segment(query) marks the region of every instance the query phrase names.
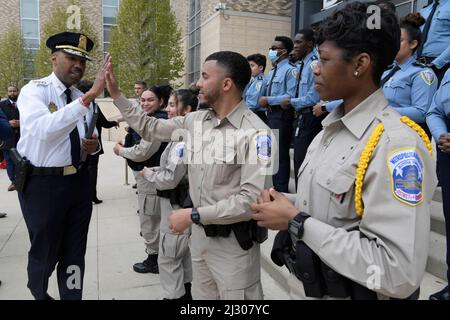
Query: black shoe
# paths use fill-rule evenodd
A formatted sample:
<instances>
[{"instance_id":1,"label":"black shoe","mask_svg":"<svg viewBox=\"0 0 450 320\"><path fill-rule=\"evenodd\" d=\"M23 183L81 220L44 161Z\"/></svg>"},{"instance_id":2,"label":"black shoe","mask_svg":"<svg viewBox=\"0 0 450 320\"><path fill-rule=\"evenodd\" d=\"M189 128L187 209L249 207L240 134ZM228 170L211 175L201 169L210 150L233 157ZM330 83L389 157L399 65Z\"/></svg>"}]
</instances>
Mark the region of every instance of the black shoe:
<instances>
[{"instance_id":1,"label":"black shoe","mask_svg":"<svg viewBox=\"0 0 450 320\"><path fill-rule=\"evenodd\" d=\"M430 294L429 300L450 300L450 289L447 285L446 287L442 289L442 290L431 295Z\"/></svg>"},{"instance_id":2,"label":"black shoe","mask_svg":"<svg viewBox=\"0 0 450 320\"><path fill-rule=\"evenodd\" d=\"M185 290L185 294L179 299L182 300L194 300L192 299L191 290L191 283L186 283L184 284Z\"/></svg>"},{"instance_id":3,"label":"black shoe","mask_svg":"<svg viewBox=\"0 0 450 320\"><path fill-rule=\"evenodd\" d=\"M3 218L7 216L7 214L5 213L0 213L0 218Z\"/></svg>"},{"instance_id":4,"label":"black shoe","mask_svg":"<svg viewBox=\"0 0 450 320\"><path fill-rule=\"evenodd\" d=\"M137 189L137 183L135 183L132 187L133 189Z\"/></svg>"},{"instance_id":5,"label":"black shoe","mask_svg":"<svg viewBox=\"0 0 450 320\"><path fill-rule=\"evenodd\" d=\"M150 273L159 274L159 270L157 261L158 257L158 254L154 254L152 255L148 255L148 258L142 262L137 263L133 265L133 269L135 272L142 273Z\"/></svg>"},{"instance_id":6,"label":"black shoe","mask_svg":"<svg viewBox=\"0 0 450 320\"><path fill-rule=\"evenodd\" d=\"M44 299L45 300L56 300L52 297L51 297L47 292Z\"/></svg>"},{"instance_id":7,"label":"black shoe","mask_svg":"<svg viewBox=\"0 0 450 320\"><path fill-rule=\"evenodd\" d=\"M92 200L94 204L100 204L104 201L97 198L95 198Z\"/></svg>"}]
</instances>

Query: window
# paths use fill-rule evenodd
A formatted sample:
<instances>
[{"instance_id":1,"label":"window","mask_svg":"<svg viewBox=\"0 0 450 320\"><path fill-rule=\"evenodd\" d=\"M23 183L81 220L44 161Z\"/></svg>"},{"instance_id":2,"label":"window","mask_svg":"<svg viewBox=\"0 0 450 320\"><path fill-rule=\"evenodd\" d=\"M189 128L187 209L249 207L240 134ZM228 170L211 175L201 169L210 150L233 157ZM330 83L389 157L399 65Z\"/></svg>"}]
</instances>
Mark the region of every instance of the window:
<instances>
[{"instance_id":1,"label":"window","mask_svg":"<svg viewBox=\"0 0 450 320\"><path fill-rule=\"evenodd\" d=\"M34 69L34 60L37 51L39 47L39 4L39 0L20 0L20 16L21 30L22 36L24 40L24 46L30 53L30 58L25 61L25 79L28 80L33 77Z\"/></svg>"},{"instance_id":2,"label":"window","mask_svg":"<svg viewBox=\"0 0 450 320\"><path fill-rule=\"evenodd\" d=\"M116 25L116 19L120 4L120 0L103 0L103 44L104 52L108 52L110 44L110 36L112 27Z\"/></svg>"},{"instance_id":3,"label":"window","mask_svg":"<svg viewBox=\"0 0 450 320\"><path fill-rule=\"evenodd\" d=\"M188 79L189 83L191 83L198 80L200 76L200 45L201 41L200 37L201 11L200 0L190 0L190 11L188 23L189 40L188 49Z\"/></svg>"}]
</instances>

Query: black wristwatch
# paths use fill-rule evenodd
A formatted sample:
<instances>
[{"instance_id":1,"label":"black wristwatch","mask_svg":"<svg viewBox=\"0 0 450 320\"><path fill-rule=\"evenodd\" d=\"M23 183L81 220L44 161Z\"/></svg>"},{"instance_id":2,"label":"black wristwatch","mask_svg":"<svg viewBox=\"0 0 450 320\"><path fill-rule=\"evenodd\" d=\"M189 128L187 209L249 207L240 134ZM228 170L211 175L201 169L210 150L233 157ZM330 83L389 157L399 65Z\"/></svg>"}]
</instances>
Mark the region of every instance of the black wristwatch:
<instances>
[{"instance_id":1,"label":"black wristwatch","mask_svg":"<svg viewBox=\"0 0 450 320\"><path fill-rule=\"evenodd\" d=\"M293 219L289 221L288 228L289 233L299 240L302 239L304 231L304 222L311 216L304 212L299 212Z\"/></svg>"},{"instance_id":2,"label":"black wristwatch","mask_svg":"<svg viewBox=\"0 0 450 320\"><path fill-rule=\"evenodd\" d=\"M198 211L197 208L193 207L192 209L191 216L191 220L196 224L200 224L200 216Z\"/></svg>"},{"instance_id":3,"label":"black wristwatch","mask_svg":"<svg viewBox=\"0 0 450 320\"><path fill-rule=\"evenodd\" d=\"M321 111L324 112L328 112L326 108L326 104L323 104L321 107Z\"/></svg>"}]
</instances>

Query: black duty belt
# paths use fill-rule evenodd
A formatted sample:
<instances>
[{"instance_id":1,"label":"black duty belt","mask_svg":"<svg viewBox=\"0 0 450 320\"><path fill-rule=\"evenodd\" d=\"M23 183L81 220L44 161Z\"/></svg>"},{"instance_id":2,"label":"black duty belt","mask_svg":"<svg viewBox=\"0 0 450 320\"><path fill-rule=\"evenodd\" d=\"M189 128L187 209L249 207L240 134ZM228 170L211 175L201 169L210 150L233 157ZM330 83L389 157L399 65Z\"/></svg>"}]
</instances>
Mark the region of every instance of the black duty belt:
<instances>
[{"instance_id":1,"label":"black duty belt","mask_svg":"<svg viewBox=\"0 0 450 320\"><path fill-rule=\"evenodd\" d=\"M34 176L67 176L75 174L80 171L72 165L68 166L62 167L36 167L32 166L31 175Z\"/></svg>"},{"instance_id":2,"label":"black duty belt","mask_svg":"<svg viewBox=\"0 0 450 320\"><path fill-rule=\"evenodd\" d=\"M268 107L271 112L277 111L281 111L282 109L280 105L273 105L275 106L270 106Z\"/></svg>"},{"instance_id":3,"label":"black duty belt","mask_svg":"<svg viewBox=\"0 0 450 320\"><path fill-rule=\"evenodd\" d=\"M313 113L313 108L312 106L310 107L301 108L298 112L301 114L309 114Z\"/></svg>"}]
</instances>

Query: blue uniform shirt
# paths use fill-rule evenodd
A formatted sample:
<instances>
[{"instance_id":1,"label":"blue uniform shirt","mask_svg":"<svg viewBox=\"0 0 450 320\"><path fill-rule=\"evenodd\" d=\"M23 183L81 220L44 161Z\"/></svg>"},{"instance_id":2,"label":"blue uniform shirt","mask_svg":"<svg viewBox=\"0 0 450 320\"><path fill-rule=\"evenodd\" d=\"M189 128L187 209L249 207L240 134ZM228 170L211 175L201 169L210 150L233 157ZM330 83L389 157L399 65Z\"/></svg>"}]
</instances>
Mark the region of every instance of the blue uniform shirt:
<instances>
[{"instance_id":1,"label":"blue uniform shirt","mask_svg":"<svg viewBox=\"0 0 450 320\"><path fill-rule=\"evenodd\" d=\"M266 83L266 79L263 73L261 73L254 77L244 90L243 94L243 98L248 108L253 111L266 111L266 109L259 106L259 99Z\"/></svg>"},{"instance_id":2,"label":"blue uniform shirt","mask_svg":"<svg viewBox=\"0 0 450 320\"><path fill-rule=\"evenodd\" d=\"M268 96L268 104L272 106L279 105L287 97L294 97L296 92L297 76L298 72L296 67L287 59L284 59L277 64L277 67L272 69L267 76L267 84L265 85L261 96ZM271 84L271 90L269 97L269 90ZM273 76L275 69L276 71L275 76Z\"/></svg>"},{"instance_id":3,"label":"blue uniform shirt","mask_svg":"<svg viewBox=\"0 0 450 320\"><path fill-rule=\"evenodd\" d=\"M426 43L424 45L422 55L429 57L435 57L433 64L439 69L448 63L450 63L450 0L441 0L433 16L428 35ZM420 11L421 14L426 20L431 12L433 5L432 3ZM422 26L422 32L424 27Z\"/></svg>"},{"instance_id":4,"label":"blue uniform shirt","mask_svg":"<svg viewBox=\"0 0 450 320\"><path fill-rule=\"evenodd\" d=\"M291 98L291 103L294 107L296 111L298 111L303 108L314 106L320 99L314 85L314 66L317 61L317 57L313 51L303 59L304 65L301 74L299 74L300 79L299 84L298 93L298 97ZM300 72L301 66L299 63L298 67Z\"/></svg>"},{"instance_id":5,"label":"blue uniform shirt","mask_svg":"<svg viewBox=\"0 0 450 320\"><path fill-rule=\"evenodd\" d=\"M408 116L409 118L418 123L424 123L426 115L434 94L436 92L438 83L437 78L432 70L428 68L424 68L415 62L417 58L414 54L402 64L398 66L401 68L385 83L382 89L386 98L391 106L402 115ZM383 73L382 80L390 71L390 69Z\"/></svg>"},{"instance_id":6,"label":"blue uniform shirt","mask_svg":"<svg viewBox=\"0 0 450 320\"><path fill-rule=\"evenodd\" d=\"M449 129L446 124L446 120L450 119L450 68L445 74L440 87L437 91L433 98L429 111L427 114L427 123L430 130L436 142L441 135L449 132Z\"/></svg>"}]
</instances>

